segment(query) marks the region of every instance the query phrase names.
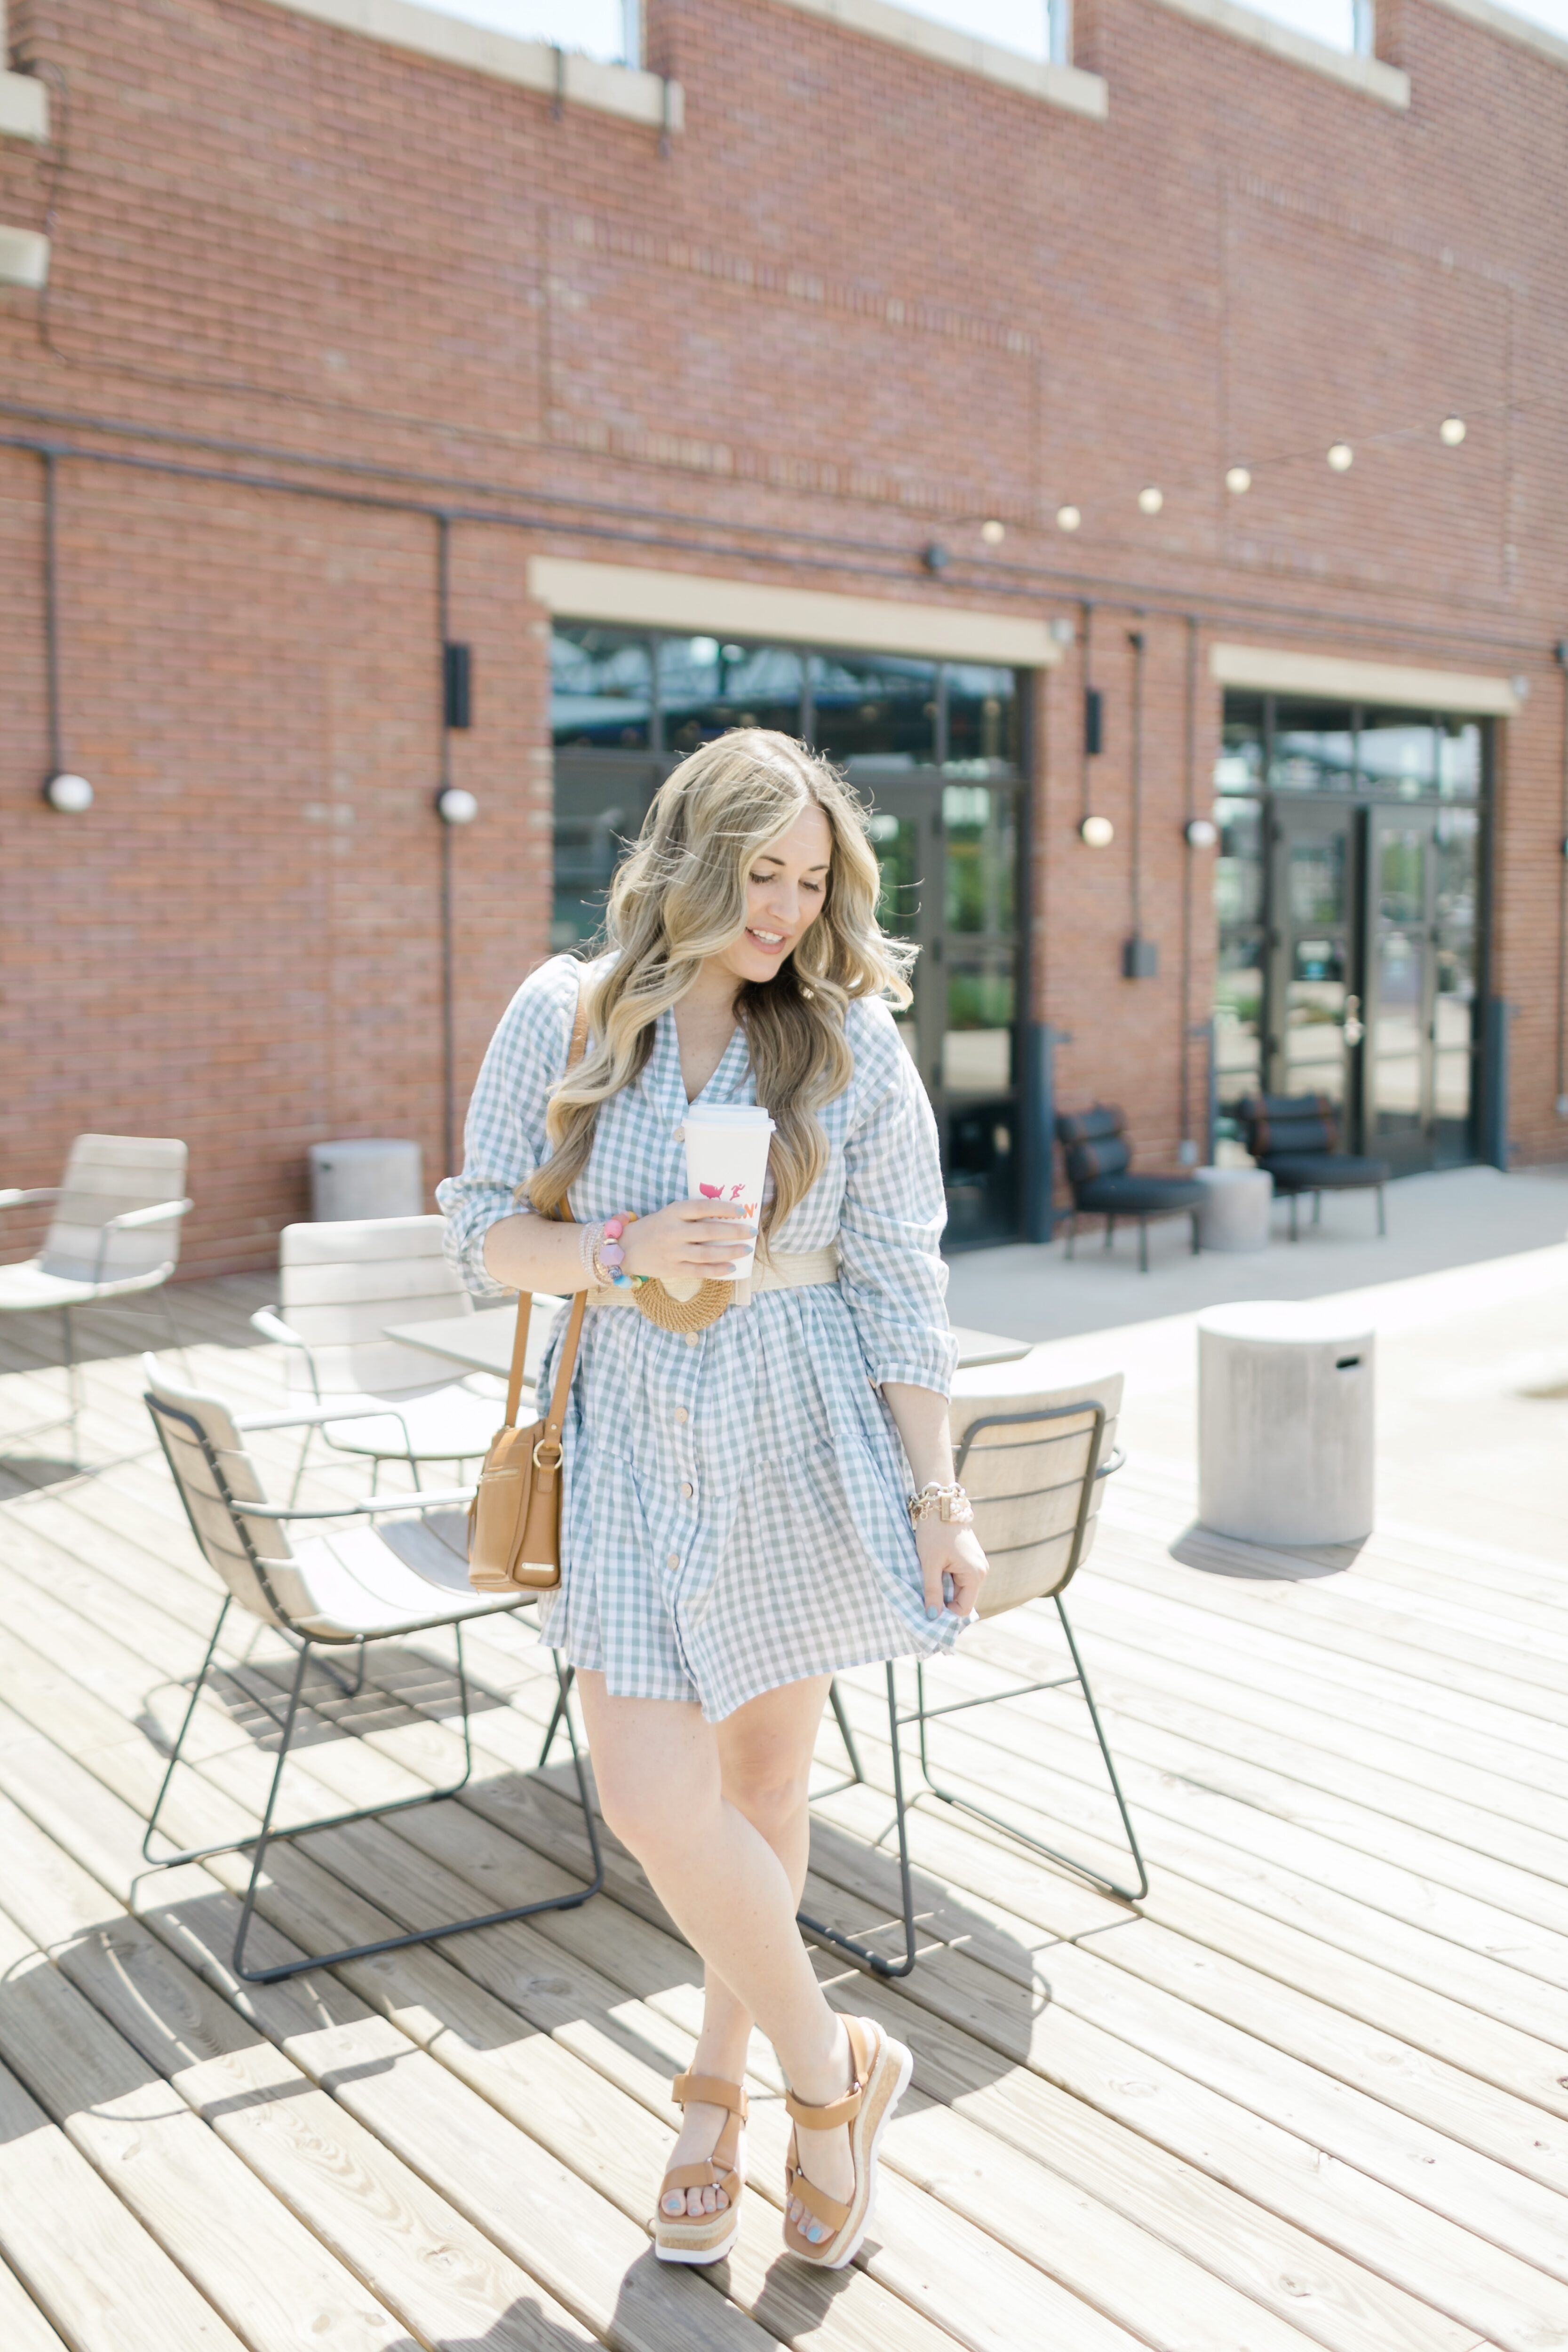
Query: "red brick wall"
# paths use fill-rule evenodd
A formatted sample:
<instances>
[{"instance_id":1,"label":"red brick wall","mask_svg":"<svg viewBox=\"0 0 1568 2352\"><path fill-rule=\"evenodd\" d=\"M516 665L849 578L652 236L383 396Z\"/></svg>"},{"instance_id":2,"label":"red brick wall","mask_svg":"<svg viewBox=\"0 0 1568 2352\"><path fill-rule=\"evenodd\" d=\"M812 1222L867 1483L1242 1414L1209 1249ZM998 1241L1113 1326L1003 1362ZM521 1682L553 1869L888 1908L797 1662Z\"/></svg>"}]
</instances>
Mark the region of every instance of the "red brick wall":
<instances>
[{"instance_id":1,"label":"red brick wall","mask_svg":"<svg viewBox=\"0 0 1568 2352\"><path fill-rule=\"evenodd\" d=\"M455 503L532 527L452 526L452 627L476 647L477 727L451 749L482 822L452 840L460 1097L501 1003L546 944L549 818L545 616L527 598L531 551L579 553L750 578L1072 618L1087 584L1108 736L1091 786L1118 838L1103 854L1079 844L1079 649L1039 691L1035 1011L1073 1034L1058 1061L1062 1098L1120 1097L1151 1164L1180 1141L1182 888L1193 886L1192 1017L1207 1012L1213 958L1208 856L1185 850L1187 621L1201 614L1195 740L1200 807L1218 725L1206 648L1215 635L1530 677L1532 696L1505 732L1495 941L1498 988L1516 1002L1512 1131L1527 1159L1562 1154L1553 1103L1558 803L1568 488L1554 436L1567 341L1560 240L1568 195L1568 70L1419 0L1384 0L1383 49L1414 77L1407 117L1140 0L1079 0L1079 60L1110 78L1110 121L1092 123L761 0L649 0L649 62L686 84L688 130L662 158L654 133L316 24L261 0L11 0L15 59L51 79L58 147L0 142L0 220L52 230L50 296L0 293L0 434L50 431L78 446L210 469L226 481L64 461L59 469L65 748L100 792L86 821L46 812L38 457L0 448L0 623L7 656L0 759L0 1180L47 1181L79 1127L179 1132L193 1144L191 1264L252 1265L303 1202L304 1145L330 1134L415 1133L441 1173L436 523L395 505ZM1142 929L1161 950L1157 981L1119 977L1130 917L1130 627L1146 634ZM1462 451L1441 451L1435 424L1451 407L1471 422ZM1255 464L1255 492L1231 500L1220 476L1240 456ZM1351 475L1331 477L1321 453L1340 434L1358 446ZM917 560L934 535L956 558L940 584ZM356 505L301 494L306 484L395 501ZM1064 498L1087 518L1070 541L1050 520ZM1167 492L1156 520L1133 504L1145 479ZM995 555L977 536L988 512L1010 524ZM1189 1133L1205 1083L1192 1051Z\"/></svg>"}]
</instances>

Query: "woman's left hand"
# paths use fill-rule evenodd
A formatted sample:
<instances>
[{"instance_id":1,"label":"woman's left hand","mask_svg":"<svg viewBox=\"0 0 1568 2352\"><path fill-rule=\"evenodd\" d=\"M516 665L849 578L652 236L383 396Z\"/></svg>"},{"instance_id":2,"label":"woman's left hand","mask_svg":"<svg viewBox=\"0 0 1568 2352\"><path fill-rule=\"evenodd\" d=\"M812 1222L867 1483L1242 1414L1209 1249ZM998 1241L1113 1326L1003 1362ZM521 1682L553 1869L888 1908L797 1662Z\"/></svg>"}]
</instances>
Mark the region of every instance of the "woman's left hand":
<instances>
[{"instance_id":1,"label":"woman's left hand","mask_svg":"<svg viewBox=\"0 0 1568 2352\"><path fill-rule=\"evenodd\" d=\"M922 1571L927 1615L932 1618L945 1612L965 1618L973 1608L988 1565L972 1527L943 1520L933 1511L921 1520L915 1530L917 1550ZM952 1580L952 1599L946 1599L943 1587L944 1575Z\"/></svg>"}]
</instances>

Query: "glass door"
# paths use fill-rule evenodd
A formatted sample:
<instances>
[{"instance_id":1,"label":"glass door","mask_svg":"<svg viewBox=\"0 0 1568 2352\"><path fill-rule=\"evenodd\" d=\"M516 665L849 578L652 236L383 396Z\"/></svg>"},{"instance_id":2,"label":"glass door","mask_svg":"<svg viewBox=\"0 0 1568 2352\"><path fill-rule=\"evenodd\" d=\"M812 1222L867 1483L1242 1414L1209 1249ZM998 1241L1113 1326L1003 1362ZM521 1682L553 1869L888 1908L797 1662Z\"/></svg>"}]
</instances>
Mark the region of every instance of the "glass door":
<instances>
[{"instance_id":1,"label":"glass door","mask_svg":"<svg viewBox=\"0 0 1568 2352\"><path fill-rule=\"evenodd\" d=\"M1473 808L1413 810L1378 806L1368 813L1368 1013L1364 1119L1367 1150L1392 1161L1397 1172L1457 1163L1468 1156L1474 1090L1478 817Z\"/></svg>"},{"instance_id":2,"label":"glass door","mask_svg":"<svg viewBox=\"0 0 1568 2352\"><path fill-rule=\"evenodd\" d=\"M1010 782L857 776L854 781L871 804L870 833L882 871L881 921L889 931L917 943L921 951L913 976L914 1003L900 1025L936 1109L947 1184L950 1246L1008 1237L1017 1229L1016 917L1017 785Z\"/></svg>"},{"instance_id":3,"label":"glass door","mask_svg":"<svg viewBox=\"0 0 1568 2352\"><path fill-rule=\"evenodd\" d=\"M1269 1092L1288 1095L1316 1094L1326 1097L1340 1115L1342 1143L1351 1146L1355 1098L1352 1074L1363 1035L1361 987L1357 959L1355 812L1350 807L1315 800L1294 805L1276 801L1270 827L1273 869L1270 906L1268 1063Z\"/></svg>"}]
</instances>

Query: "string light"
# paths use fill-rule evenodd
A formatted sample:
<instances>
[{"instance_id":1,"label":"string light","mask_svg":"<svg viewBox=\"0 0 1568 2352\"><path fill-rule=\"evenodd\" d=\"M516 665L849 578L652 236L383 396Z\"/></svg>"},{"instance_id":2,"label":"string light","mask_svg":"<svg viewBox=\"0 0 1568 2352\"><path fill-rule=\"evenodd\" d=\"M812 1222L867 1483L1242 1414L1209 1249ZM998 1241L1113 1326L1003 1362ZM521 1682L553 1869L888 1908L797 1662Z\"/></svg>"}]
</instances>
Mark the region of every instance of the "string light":
<instances>
[{"instance_id":1,"label":"string light","mask_svg":"<svg viewBox=\"0 0 1568 2352\"><path fill-rule=\"evenodd\" d=\"M1254 469L1247 464L1234 463L1226 467L1222 478L1227 493L1235 498L1248 494L1255 486ZM1441 418L1436 428L1438 439L1446 448L1457 448L1468 439L1468 420L1451 412ZM1356 462L1355 449L1348 441L1337 439L1323 452L1327 467L1337 475L1348 473ZM1167 499L1164 488L1147 482L1135 493L1139 511L1149 518L1161 514ZM1055 509L1055 526L1065 534L1076 533L1083 526L1083 511L1076 503L1065 502ZM1374 445L1405 442L1431 428L1429 424L1402 425L1370 435ZM1008 534L1003 520L990 515L977 520L980 537L987 547L1000 547ZM1263 461L1269 469L1310 459L1312 450L1300 447L1268 456ZM1179 482L1176 488L1199 489L1200 477ZM925 551L929 565L931 551Z\"/></svg>"}]
</instances>

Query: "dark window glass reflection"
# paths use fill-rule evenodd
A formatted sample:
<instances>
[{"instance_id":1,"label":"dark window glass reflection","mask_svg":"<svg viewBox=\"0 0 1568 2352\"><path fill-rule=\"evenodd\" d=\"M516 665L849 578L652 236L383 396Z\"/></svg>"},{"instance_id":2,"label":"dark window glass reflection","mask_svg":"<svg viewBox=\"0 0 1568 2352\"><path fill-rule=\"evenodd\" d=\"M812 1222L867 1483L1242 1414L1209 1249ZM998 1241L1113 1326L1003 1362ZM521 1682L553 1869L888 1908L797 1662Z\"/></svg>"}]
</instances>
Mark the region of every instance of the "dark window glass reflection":
<instances>
[{"instance_id":1,"label":"dark window glass reflection","mask_svg":"<svg viewBox=\"0 0 1568 2352\"><path fill-rule=\"evenodd\" d=\"M1472 800L1479 797L1482 781L1482 728L1477 721L1447 717L1439 722L1436 732L1437 787L1440 797L1446 800Z\"/></svg>"},{"instance_id":2,"label":"dark window glass reflection","mask_svg":"<svg viewBox=\"0 0 1568 2352\"><path fill-rule=\"evenodd\" d=\"M1382 796L1394 795L1407 799L1428 797L1436 790L1436 730L1426 720L1408 712L1364 712L1358 742L1358 766L1362 785Z\"/></svg>"},{"instance_id":3,"label":"dark window glass reflection","mask_svg":"<svg viewBox=\"0 0 1568 2352\"><path fill-rule=\"evenodd\" d=\"M563 624L553 630L552 647L552 727L557 748L647 749L650 740L652 660L650 642L631 633L583 625Z\"/></svg>"},{"instance_id":4,"label":"dark window glass reflection","mask_svg":"<svg viewBox=\"0 0 1568 2352\"><path fill-rule=\"evenodd\" d=\"M1016 866L1016 793L1012 789L949 782L942 792L942 815L946 851L945 920L949 930L993 936L1011 934L1015 924L1015 885Z\"/></svg>"},{"instance_id":5,"label":"dark window glass reflection","mask_svg":"<svg viewBox=\"0 0 1568 2352\"><path fill-rule=\"evenodd\" d=\"M1281 697L1276 702L1274 734L1268 782L1277 790L1318 792L1351 790L1355 775L1355 738L1349 707Z\"/></svg>"},{"instance_id":6,"label":"dark window glass reflection","mask_svg":"<svg viewBox=\"0 0 1568 2352\"><path fill-rule=\"evenodd\" d=\"M973 770L1016 769L1019 761L1018 707L1015 673L1008 669L950 664L946 672L947 710L947 763L950 770L960 763Z\"/></svg>"},{"instance_id":7,"label":"dark window glass reflection","mask_svg":"<svg viewBox=\"0 0 1568 2352\"><path fill-rule=\"evenodd\" d=\"M1214 782L1216 794L1255 794L1263 788L1265 760L1265 720L1263 698L1226 693L1221 750L1215 765Z\"/></svg>"},{"instance_id":8,"label":"dark window glass reflection","mask_svg":"<svg viewBox=\"0 0 1568 2352\"><path fill-rule=\"evenodd\" d=\"M736 727L761 727L799 736L804 666L802 656L787 648L745 646L706 635L663 639L658 649L658 688L665 751L680 757Z\"/></svg>"},{"instance_id":9,"label":"dark window glass reflection","mask_svg":"<svg viewBox=\"0 0 1568 2352\"><path fill-rule=\"evenodd\" d=\"M851 771L870 761L905 770L931 765L936 758L939 679L936 665L895 657L835 653L812 657L812 686L816 745Z\"/></svg>"}]
</instances>

